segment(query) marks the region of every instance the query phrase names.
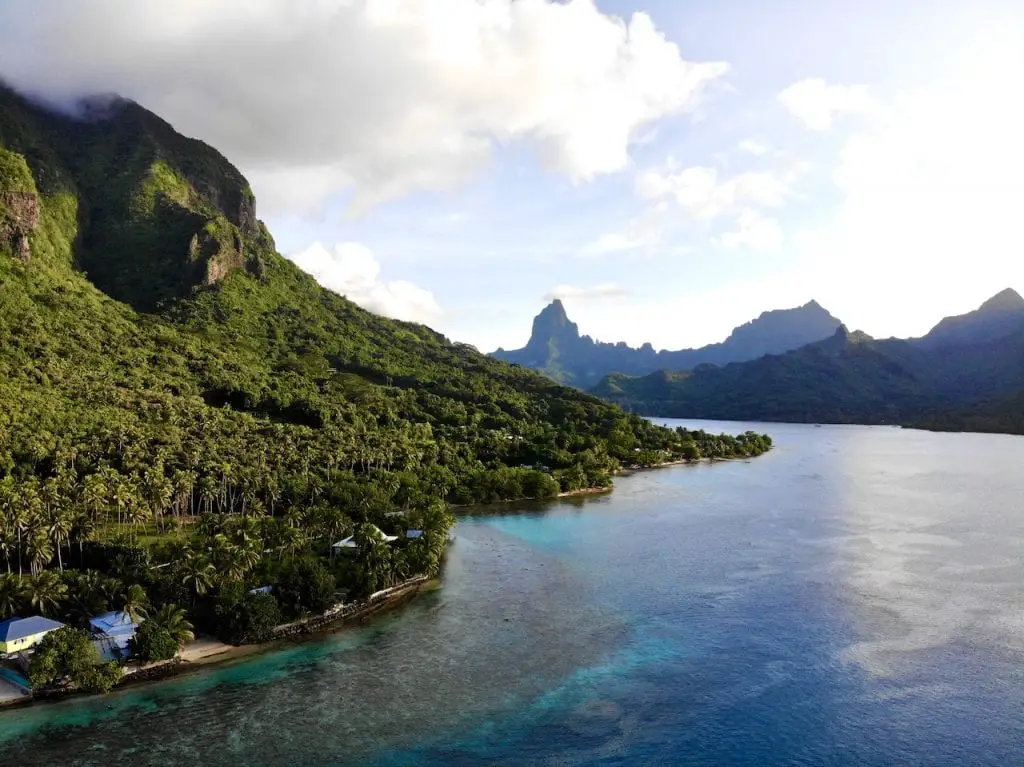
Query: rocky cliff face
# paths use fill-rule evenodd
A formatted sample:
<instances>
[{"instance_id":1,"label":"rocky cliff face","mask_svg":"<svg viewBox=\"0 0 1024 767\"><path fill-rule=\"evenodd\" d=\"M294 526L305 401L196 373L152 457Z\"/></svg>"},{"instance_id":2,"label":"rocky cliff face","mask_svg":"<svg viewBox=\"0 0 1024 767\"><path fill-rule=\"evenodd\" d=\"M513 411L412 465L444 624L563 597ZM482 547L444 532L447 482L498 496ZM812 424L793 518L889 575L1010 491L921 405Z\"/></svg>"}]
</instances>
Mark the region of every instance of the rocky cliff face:
<instances>
[{"instance_id":1,"label":"rocky cliff face","mask_svg":"<svg viewBox=\"0 0 1024 767\"><path fill-rule=\"evenodd\" d=\"M0 246L26 261L30 254L30 234L45 224L47 248L57 247L61 252L44 254L77 265L105 293L142 311L152 311L222 281L241 268L259 272L261 254L273 249L257 218L254 197L244 176L218 152L200 141L181 136L168 123L137 104L119 98L106 98L81 108L78 119L46 110L0 84Z\"/></svg>"},{"instance_id":2,"label":"rocky cliff face","mask_svg":"<svg viewBox=\"0 0 1024 767\"><path fill-rule=\"evenodd\" d=\"M14 256L27 263L31 258L30 236L37 229L39 217L38 196L35 192L19 191L0 191L0 246L6 246Z\"/></svg>"}]
</instances>

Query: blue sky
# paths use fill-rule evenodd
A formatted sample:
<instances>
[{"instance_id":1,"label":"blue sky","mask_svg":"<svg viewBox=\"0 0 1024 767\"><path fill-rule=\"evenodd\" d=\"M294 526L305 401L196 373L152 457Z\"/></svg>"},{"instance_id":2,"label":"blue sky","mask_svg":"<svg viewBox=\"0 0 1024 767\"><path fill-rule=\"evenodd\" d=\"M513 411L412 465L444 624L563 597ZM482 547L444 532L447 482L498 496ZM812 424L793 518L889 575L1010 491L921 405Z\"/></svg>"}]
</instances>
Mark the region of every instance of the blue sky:
<instances>
[{"instance_id":1,"label":"blue sky","mask_svg":"<svg viewBox=\"0 0 1024 767\"><path fill-rule=\"evenodd\" d=\"M280 0L228 0L216 6L188 0L177 15L116 0L76 3L55 0L42 15L16 3L0 11L0 75L20 87L58 97L88 90L118 91L156 110L182 130L219 146L253 181L260 210L283 252L324 282L376 311L421 321L484 350L523 345L533 316L555 294L584 331L604 340L678 348L713 342L762 311L818 300L846 323L877 336L921 334L944 315L966 311L1004 287L1024 288L1022 237L1014 222L1024 204L1023 107L1019 106L1024 10L1002 2L847 2L838 0L761 2L576 0L563 7L535 0L312 0L299 11ZM238 38L223 39L227 17Z\"/></svg>"}]
</instances>

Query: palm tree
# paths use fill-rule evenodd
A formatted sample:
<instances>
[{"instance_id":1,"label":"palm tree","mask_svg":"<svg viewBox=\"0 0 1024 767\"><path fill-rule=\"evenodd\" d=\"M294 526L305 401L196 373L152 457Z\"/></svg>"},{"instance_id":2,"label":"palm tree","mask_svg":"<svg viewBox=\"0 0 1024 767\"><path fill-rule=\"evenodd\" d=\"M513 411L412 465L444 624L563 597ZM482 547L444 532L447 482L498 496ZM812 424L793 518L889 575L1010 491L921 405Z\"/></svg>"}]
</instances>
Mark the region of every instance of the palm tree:
<instances>
[{"instance_id":1,"label":"palm tree","mask_svg":"<svg viewBox=\"0 0 1024 767\"><path fill-rule=\"evenodd\" d=\"M56 548L60 572L63 572L63 563L61 551L61 543L69 537L72 528L73 520L68 510L58 505L54 505L49 507L44 525Z\"/></svg>"},{"instance_id":2,"label":"palm tree","mask_svg":"<svg viewBox=\"0 0 1024 767\"><path fill-rule=\"evenodd\" d=\"M0 528L0 554L2 554L5 560L7 573L11 573L11 561L12 557L17 551L17 541L15 532L1 516L0 521L4 523Z\"/></svg>"},{"instance_id":3,"label":"palm tree","mask_svg":"<svg viewBox=\"0 0 1024 767\"><path fill-rule=\"evenodd\" d=\"M44 528L36 527L32 531L26 543L26 549L30 562L30 569L33 575L39 572L53 557L54 550L52 541Z\"/></svg>"},{"instance_id":4,"label":"palm tree","mask_svg":"<svg viewBox=\"0 0 1024 767\"><path fill-rule=\"evenodd\" d=\"M206 555L200 552L191 552L182 564L182 583L188 586L198 595L206 594L213 585L216 577L216 572Z\"/></svg>"},{"instance_id":5,"label":"palm tree","mask_svg":"<svg viewBox=\"0 0 1024 767\"><path fill-rule=\"evenodd\" d=\"M193 625L187 620L185 611L177 605L171 604L165 604L149 619L168 632L181 648L187 643L194 639Z\"/></svg>"},{"instance_id":6,"label":"palm tree","mask_svg":"<svg viewBox=\"0 0 1024 767\"><path fill-rule=\"evenodd\" d=\"M10 618L17 614L24 601L25 591L21 578L8 572L0 576L0 619Z\"/></svg>"},{"instance_id":7,"label":"palm tree","mask_svg":"<svg viewBox=\"0 0 1024 767\"><path fill-rule=\"evenodd\" d=\"M129 615L133 622L138 622L140 618L145 618L148 613L149 600L145 590L140 584L132 584L125 591L122 597L121 602L123 612Z\"/></svg>"},{"instance_id":8,"label":"palm tree","mask_svg":"<svg viewBox=\"0 0 1024 767\"><path fill-rule=\"evenodd\" d=\"M112 593L120 590L120 583L116 582L110 584L111 579L96 571L84 571L73 575L69 590L70 594L69 605L71 615L77 623L84 625L89 619L105 612L109 609Z\"/></svg>"},{"instance_id":9,"label":"palm tree","mask_svg":"<svg viewBox=\"0 0 1024 767\"><path fill-rule=\"evenodd\" d=\"M33 609L44 615L52 615L56 613L67 594L67 587L56 573L52 571L41 571L30 577L27 587L29 603Z\"/></svg>"}]
</instances>

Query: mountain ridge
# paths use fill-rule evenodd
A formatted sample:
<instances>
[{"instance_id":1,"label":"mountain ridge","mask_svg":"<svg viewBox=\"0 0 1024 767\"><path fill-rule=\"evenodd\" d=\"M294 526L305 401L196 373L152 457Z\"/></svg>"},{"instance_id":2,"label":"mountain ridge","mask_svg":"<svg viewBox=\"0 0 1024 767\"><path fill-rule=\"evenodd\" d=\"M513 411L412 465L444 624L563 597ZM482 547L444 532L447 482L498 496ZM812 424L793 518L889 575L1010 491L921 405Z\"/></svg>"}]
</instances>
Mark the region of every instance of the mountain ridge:
<instances>
[{"instance_id":1,"label":"mountain ridge","mask_svg":"<svg viewBox=\"0 0 1024 767\"><path fill-rule=\"evenodd\" d=\"M841 322L814 300L794 308L764 311L757 317L735 328L724 341L693 349L655 351L650 342L634 349L623 342L613 343L595 341L590 335L581 335L577 325L569 320L562 301L555 299L535 317L530 338L523 348L516 350L497 349L492 356L537 370L562 383L585 387L592 385L611 372L639 375L660 369L683 370L706 364L722 364L756 358L769 353L780 353L829 336Z\"/></svg>"},{"instance_id":2,"label":"mountain ridge","mask_svg":"<svg viewBox=\"0 0 1024 767\"><path fill-rule=\"evenodd\" d=\"M641 377L609 375L591 390L596 394L644 415L735 420L858 423L902 423L954 429L970 426L991 431L1019 431L1024 428L1024 413L1017 412L1024 397L1024 302L1014 290L1004 290L964 316L946 318L922 339L876 339L840 325L833 337L781 354L723 366L702 366L687 372L664 372Z\"/></svg>"}]
</instances>

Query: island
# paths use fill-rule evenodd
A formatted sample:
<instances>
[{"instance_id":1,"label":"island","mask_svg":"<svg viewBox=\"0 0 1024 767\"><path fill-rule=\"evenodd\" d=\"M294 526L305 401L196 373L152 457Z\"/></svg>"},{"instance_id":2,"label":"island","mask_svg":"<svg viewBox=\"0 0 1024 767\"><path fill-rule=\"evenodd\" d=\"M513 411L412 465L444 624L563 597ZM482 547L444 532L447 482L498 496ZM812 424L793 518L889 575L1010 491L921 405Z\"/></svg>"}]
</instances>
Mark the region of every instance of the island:
<instances>
[{"instance_id":1,"label":"island","mask_svg":"<svg viewBox=\"0 0 1024 767\"><path fill-rule=\"evenodd\" d=\"M755 456L771 448L770 437L750 432L736 436L663 428L590 395L453 342L425 326L378 317L322 287L277 252L245 178L215 149L183 136L137 103L115 98L84 100L73 117L51 111L0 85L0 516L0 687L6 699L105 691L127 680L152 678L234 647L315 631L366 615L425 586L439 572L458 505L547 498L610 486L616 472L677 462Z\"/></svg>"}]
</instances>

